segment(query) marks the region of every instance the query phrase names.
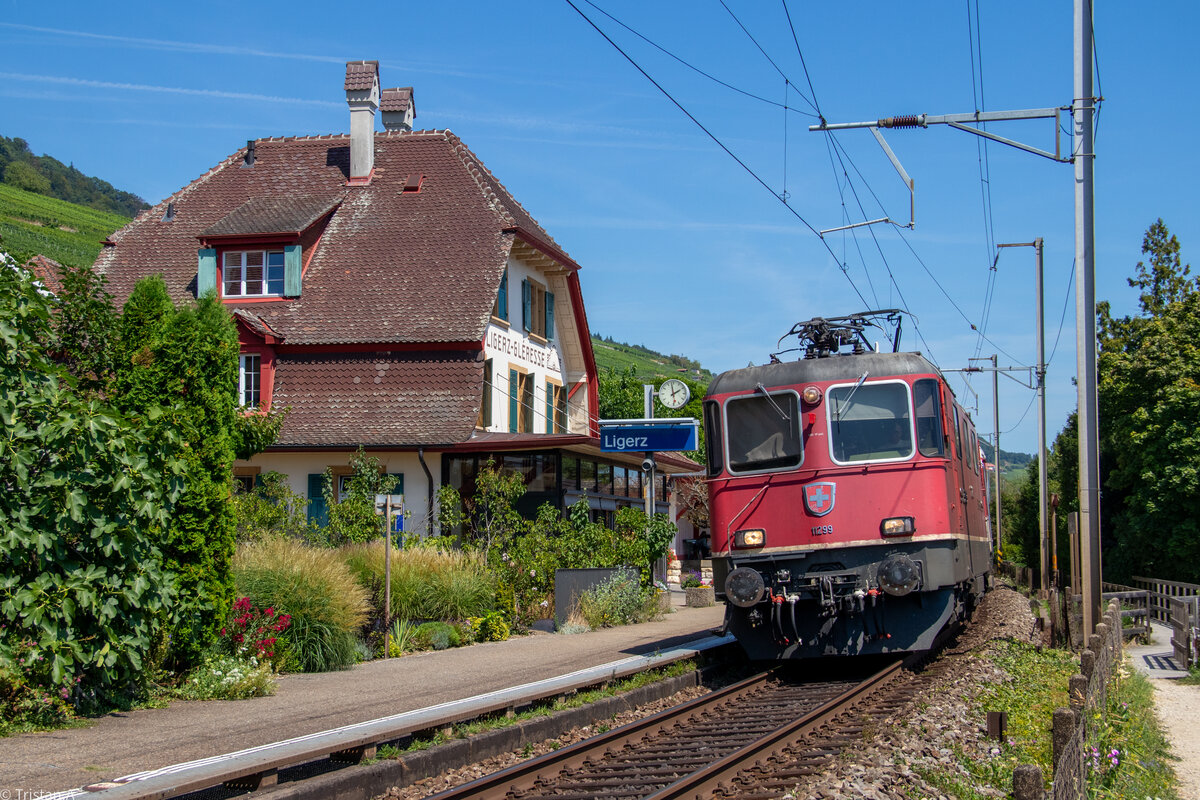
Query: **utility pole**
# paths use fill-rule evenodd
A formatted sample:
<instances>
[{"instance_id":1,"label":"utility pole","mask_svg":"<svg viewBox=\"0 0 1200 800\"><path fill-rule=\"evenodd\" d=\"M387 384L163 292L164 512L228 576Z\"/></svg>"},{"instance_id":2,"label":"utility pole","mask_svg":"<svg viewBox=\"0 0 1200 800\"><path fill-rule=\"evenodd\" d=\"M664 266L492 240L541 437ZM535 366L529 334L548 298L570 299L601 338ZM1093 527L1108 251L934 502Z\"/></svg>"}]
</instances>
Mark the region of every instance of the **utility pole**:
<instances>
[{"instance_id":1,"label":"utility pole","mask_svg":"<svg viewBox=\"0 0 1200 800\"><path fill-rule=\"evenodd\" d=\"M1038 415L1039 503L1039 539L1041 586L1042 590L1049 590L1051 568L1048 556L1048 482L1045 409L1045 379L1046 369L1044 347L1043 253L1043 238L1037 237L1033 242L1025 243L997 244L997 248L1020 247L1034 247L1036 254L1036 337L1037 346L1036 384Z\"/></svg>"},{"instance_id":2,"label":"utility pole","mask_svg":"<svg viewBox=\"0 0 1200 800\"><path fill-rule=\"evenodd\" d=\"M1091 0L1074 0L1074 96L1072 106L1075 207L1076 307L1080 520L1079 527L1083 565L1083 597L1084 635L1090 635L1101 618L1100 525L1097 380L1094 277L1094 211L1093 178L1094 169L1093 130L1094 101L1092 76L1093 56L1092 35L1093 13Z\"/></svg>"}]
</instances>

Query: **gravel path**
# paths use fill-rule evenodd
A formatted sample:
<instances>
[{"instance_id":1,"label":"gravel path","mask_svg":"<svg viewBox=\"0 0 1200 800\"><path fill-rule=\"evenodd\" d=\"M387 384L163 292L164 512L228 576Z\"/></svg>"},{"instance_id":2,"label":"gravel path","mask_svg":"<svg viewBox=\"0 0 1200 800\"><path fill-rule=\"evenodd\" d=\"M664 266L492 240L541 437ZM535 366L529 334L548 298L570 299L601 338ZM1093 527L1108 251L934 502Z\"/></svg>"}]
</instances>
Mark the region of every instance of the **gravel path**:
<instances>
[{"instance_id":1,"label":"gravel path","mask_svg":"<svg viewBox=\"0 0 1200 800\"><path fill-rule=\"evenodd\" d=\"M1179 684L1176 679L1162 679L1151 681L1155 691L1156 712L1165 729L1174 754L1181 760L1173 766L1180 782L1180 797L1200 798L1200 735L1197 731L1197 722L1200 718L1200 686Z\"/></svg>"}]
</instances>

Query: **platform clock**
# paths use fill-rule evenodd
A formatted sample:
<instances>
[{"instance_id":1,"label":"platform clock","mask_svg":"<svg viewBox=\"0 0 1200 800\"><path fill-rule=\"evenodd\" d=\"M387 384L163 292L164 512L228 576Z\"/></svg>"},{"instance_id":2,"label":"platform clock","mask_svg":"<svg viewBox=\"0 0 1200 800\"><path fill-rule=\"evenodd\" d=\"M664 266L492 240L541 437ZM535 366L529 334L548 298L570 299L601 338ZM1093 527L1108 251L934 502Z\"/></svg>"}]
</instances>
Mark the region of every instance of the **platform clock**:
<instances>
[{"instance_id":1,"label":"platform clock","mask_svg":"<svg viewBox=\"0 0 1200 800\"><path fill-rule=\"evenodd\" d=\"M690 399L690 391L686 383L676 378L672 378L663 382L658 390L658 397L661 403L668 408L675 410L682 408Z\"/></svg>"}]
</instances>

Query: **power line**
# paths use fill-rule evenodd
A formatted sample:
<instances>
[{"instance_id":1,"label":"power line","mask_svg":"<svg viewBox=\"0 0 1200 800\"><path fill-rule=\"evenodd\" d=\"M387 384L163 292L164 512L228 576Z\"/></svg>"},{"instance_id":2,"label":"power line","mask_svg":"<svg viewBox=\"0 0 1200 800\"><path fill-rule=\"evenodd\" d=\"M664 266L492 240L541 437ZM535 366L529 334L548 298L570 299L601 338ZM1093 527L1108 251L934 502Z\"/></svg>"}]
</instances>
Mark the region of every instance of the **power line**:
<instances>
[{"instance_id":1,"label":"power line","mask_svg":"<svg viewBox=\"0 0 1200 800\"><path fill-rule=\"evenodd\" d=\"M1072 290L1075 273L1075 261L1073 260L1069 275L1066 294L1065 293L1063 308L1058 330L1050 356L1046 361L1047 366L1051 363L1055 354L1064 325L1065 317L1072 295Z\"/></svg>"},{"instance_id":2,"label":"power line","mask_svg":"<svg viewBox=\"0 0 1200 800\"><path fill-rule=\"evenodd\" d=\"M678 101L610 37L571 0L564 0L635 68L728 155L789 211L797 219L814 234L818 236L829 253L837 262L837 256L829 245L820 235L819 231L813 226L770 187L763 179ZM854 291L865 307L867 302L844 267L842 271Z\"/></svg>"},{"instance_id":3,"label":"power line","mask_svg":"<svg viewBox=\"0 0 1200 800\"><path fill-rule=\"evenodd\" d=\"M770 56L766 51L729 7L724 0L719 0L721 4L751 41L782 77L789 78ZM815 98L811 100L807 97L792 83L791 85L797 95L804 99L817 114L820 114Z\"/></svg>"},{"instance_id":4,"label":"power line","mask_svg":"<svg viewBox=\"0 0 1200 800\"><path fill-rule=\"evenodd\" d=\"M583 0L587 4L619 26L661 52L694 72L730 90L755 100L812 118L819 118L818 116L787 105L785 96L785 103L780 103L742 89L720 79L690 63L679 56L669 51L600 7L590 0Z\"/></svg>"},{"instance_id":5,"label":"power line","mask_svg":"<svg viewBox=\"0 0 1200 800\"><path fill-rule=\"evenodd\" d=\"M802 67L809 86L809 90L812 97L813 103L820 119L824 119L823 115L820 111L814 87L806 65L802 50L799 44L794 24L789 11L786 0L781 0L783 7Z\"/></svg>"}]
</instances>

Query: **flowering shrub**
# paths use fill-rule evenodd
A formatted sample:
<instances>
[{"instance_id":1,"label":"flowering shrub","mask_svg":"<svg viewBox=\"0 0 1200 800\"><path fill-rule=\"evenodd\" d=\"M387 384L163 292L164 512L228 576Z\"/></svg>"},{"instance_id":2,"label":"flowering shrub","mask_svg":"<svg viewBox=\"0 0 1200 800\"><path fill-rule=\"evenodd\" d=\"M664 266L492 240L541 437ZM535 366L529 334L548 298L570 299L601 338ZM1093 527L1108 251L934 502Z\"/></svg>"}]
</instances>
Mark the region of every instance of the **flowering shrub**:
<instances>
[{"instance_id":1,"label":"flowering shrub","mask_svg":"<svg viewBox=\"0 0 1200 800\"><path fill-rule=\"evenodd\" d=\"M215 655L207 657L202 665L193 671L177 692L181 698L195 700L223 699L231 700L272 695L275 685L275 674L268 661L259 661L254 655L247 658L235 655Z\"/></svg>"},{"instance_id":2,"label":"flowering shrub","mask_svg":"<svg viewBox=\"0 0 1200 800\"><path fill-rule=\"evenodd\" d=\"M699 572L695 571L690 571L682 574L680 584L681 588L698 588L704 585Z\"/></svg>"},{"instance_id":3,"label":"flowering shrub","mask_svg":"<svg viewBox=\"0 0 1200 800\"><path fill-rule=\"evenodd\" d=\"M277 614L273 607L269 607L264 610L257 609L248 597L242 597L233 604L231 617L227 625L221 629L220 636L226 650L233 655L241 657L252 656L261 660L271 661L275 656L276 635L287 630L291 623L291 616L281 613Z\"/></svg>"}]
</instances>

